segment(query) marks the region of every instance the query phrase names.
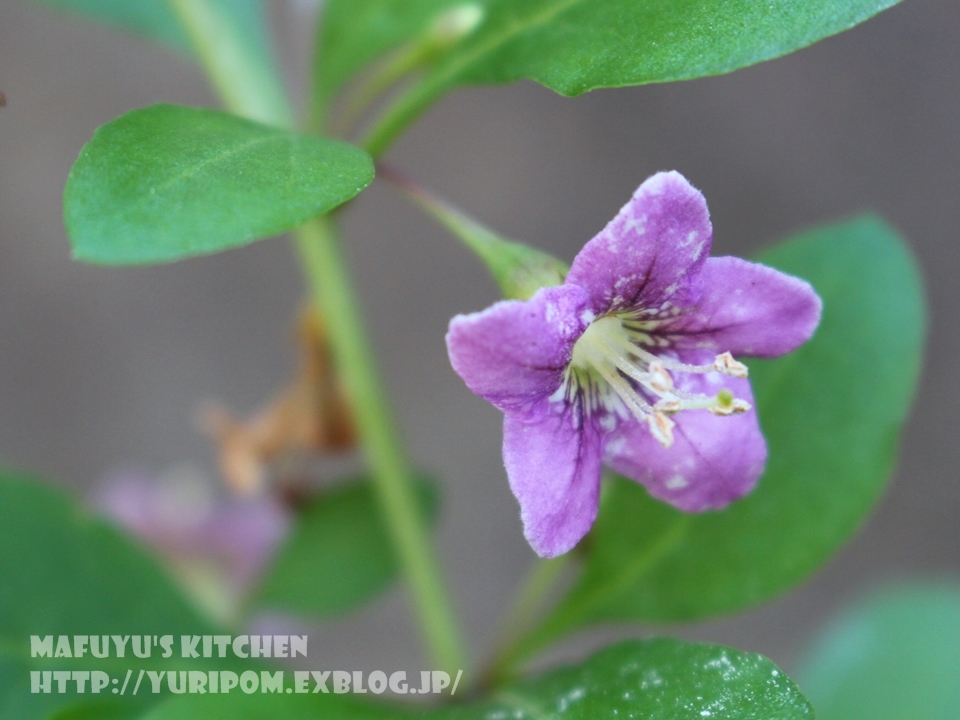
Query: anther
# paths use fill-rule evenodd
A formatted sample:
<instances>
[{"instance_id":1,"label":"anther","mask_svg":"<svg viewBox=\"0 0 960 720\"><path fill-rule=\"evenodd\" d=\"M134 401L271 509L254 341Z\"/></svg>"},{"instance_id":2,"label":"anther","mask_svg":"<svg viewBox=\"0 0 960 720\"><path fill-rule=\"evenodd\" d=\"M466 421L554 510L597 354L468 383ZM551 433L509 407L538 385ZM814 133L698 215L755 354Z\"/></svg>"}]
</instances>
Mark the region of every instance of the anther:
<instances>
[{"instance_id":1,"label":"anther","mask_svg":"<svg viewBox=\"0 0 960 720\"><path fill-rule=\"evenodd\" d=\"M667 415L679 413L683 408L683 404L681 400L676 398L664 398L657 402L654 407L654 410Z\"/></svg>"},{"instance_id":2,"label":"anther","mask_svg":"<svg viewBox=\"0 0 960 720\"><path fill-rule=\"evenodd\" d=\"M715 357L713 365L714 369L726 375L739 378L748 378L748 370L747 366L740 362L735 360L730 352L725 352Z\"/></svg>"},{"instance_id":3,"label":"anther","mask_svg":"<svg viewBox=\"0 0 960 720\"><path fill-rule=\"evenodd\" d=\"M589 412L607 401L603 398L617 397L627 411L639 420L647 423L654 438L668 449L673 444L675 423L669 416L685 410L707 410L715 415L724 416L746 412L752 408L749 404L736 398L730 390L724 389L714 396L690 392L675 386L672 373L705 374L717 371L733 377L746 378L748 369L728 352L716 356L713 364L689 365L668 357L657 356L644 347L638 332L617 315L607 315L592 321L574 346L564 383L553 399L569 402L576 396L584 398Z\"/></svg>"},{"instance_id":4,"label":"anther","mask_svg":"<svg viewBox=\"0 0 960 720\"><path fill-rule=\"evenodd\" d=\"M649 387L662 396L671 392L674 388L674 384L672 378L659 360L649 363L648 370L650 376L649 383Z\"/></svg>"},{"instance_id":5,"label":"anther","mask_svg":"<svg viewBox=\"0 0 960 720\"><path fill-rule=\"evenodd\" d=\"M666 448L671 447L674 441L673 430L675 423L662 412L655 412L645 417L654 438Z\"/></svg>"}]
</instances>

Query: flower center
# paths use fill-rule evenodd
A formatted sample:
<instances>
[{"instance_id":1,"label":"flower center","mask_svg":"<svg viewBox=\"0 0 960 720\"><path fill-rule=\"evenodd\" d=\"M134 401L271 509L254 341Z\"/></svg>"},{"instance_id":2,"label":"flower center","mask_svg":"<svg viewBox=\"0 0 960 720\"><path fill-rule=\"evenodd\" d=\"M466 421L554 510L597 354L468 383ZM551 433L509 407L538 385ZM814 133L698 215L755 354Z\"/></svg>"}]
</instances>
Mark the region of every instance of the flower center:
<instances>
[{"instance_id":1,"label":"flower center","mask_svg":"<svg viewBox=\"0 0 960 720\"><path fill-rule=\"evenodd\" d=\"M613 411L619 401L638 419L648 424L653 435L664 447L672 446L674 422L668 417L683 410L704 409L721 416L743 413L750 409L750 404L736 398L730 390L724 389L712 396L687 392L675 386L671 372L704 374L714 372L741 378L747 377L747 368L728 352L718 355L711 365L690 365L656 355L645 348L666 345L655 333L658 321L645 319L641 312L607 314L591 322L574 346L571 359L558 395L569 402L580 393L589 412L600 406Z\"/></svg>"}]
</instances>

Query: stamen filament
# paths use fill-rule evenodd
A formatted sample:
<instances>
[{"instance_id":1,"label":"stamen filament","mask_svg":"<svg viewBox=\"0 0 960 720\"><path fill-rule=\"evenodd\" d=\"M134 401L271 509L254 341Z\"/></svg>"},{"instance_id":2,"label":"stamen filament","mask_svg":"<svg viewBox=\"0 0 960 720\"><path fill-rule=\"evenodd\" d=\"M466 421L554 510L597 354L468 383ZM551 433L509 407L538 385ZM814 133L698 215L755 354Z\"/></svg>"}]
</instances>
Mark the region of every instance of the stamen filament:
<instances>
[{"instance_id":1,"label":"stamen filament","mask_svg":"<svg viewBox=\"0 0 960 720\"><path fill-rule=\"evenodd\" d=\"M604 337L600 341L605 342L607 349L612 351L609 358L622 372L645 387L653 391L658 395L665 395L669 390L662 391L657 388L653 374L649 372L644 372L630 362L624 357L616 352L616 349L606 342L609 339ZM672 379L669 383L672 390Z\"/></svg>"},{"instance_id":2,"label":"stamen filament","mask_svg":"<svg viewBox=\"0 0 960 720\"><path fill-rule=\"evenodd\" d=\"M660 346L662 338L648 334L648 323L636 322L637 313L629 315L607 315L593 321L574 345L571 362L566 371L564 385L557 394L569 403L580 397L589 413L604 405L610 408L605 399L616 396L633 416L647 424L654 438L666 447L672 446L674 422L668 416L684 410L704 410L723 416L746 412L751 408L750 404L736 398L730 390L724 389L714 396L692 393L676 387L670 371L695 374L718 372L735 377L746 377L747 368L728 352L717 355L712 364L692 365L656 355L643 346Z\"/></svg>"},{"instance_id":3,"label":"stamen filament","mask_svg":"<svg viewBox=\"0 0 960 720\"><path fill-rule=\"evenodd\" d=\"M639 420L643 420L654 411L651 406L640 398L634 388L629 385L624 377L618 374L616 368L610 366L609 358L603 355L596 356L591 348L590 355L591 365L624 402Z\"/></svg>"}]
</instances>

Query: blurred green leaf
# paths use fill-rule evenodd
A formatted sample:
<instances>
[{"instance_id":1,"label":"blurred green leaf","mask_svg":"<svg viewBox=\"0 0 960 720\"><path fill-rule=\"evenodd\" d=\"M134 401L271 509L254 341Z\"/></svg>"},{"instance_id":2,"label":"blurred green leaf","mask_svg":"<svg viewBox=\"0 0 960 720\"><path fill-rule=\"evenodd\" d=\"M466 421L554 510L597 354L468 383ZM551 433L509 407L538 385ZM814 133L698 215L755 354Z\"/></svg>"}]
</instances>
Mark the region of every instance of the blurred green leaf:
<instances>
[{"instance_id":1,"label":"blurred green leaf","mask_svg":"<svg viewBox=\"0 0 960 720\"><path fill-rule=\"evenodd\" d=\"M144 711L142 704L132 703L127 697L115 698L92 700L87 699L79 703L59 709L51 715L45 720L132 720L141 716Z\"/></svg>"},{"instance_id":2,"label":"blurred green leaf","mask_svg":"<svg viewBox=\"0 0 960 720\"><path fill-rule=\"evenodd\" d=\"M638 484L618 477L606 489L598 520L585 547L585 568L578 582L531 640L529 647L542 645L569 631L591 623L620 620L669 621L701 618L754 606L794 585L824 562L864 520L883 491L895 461L897 438L912 401L920 365L925 319L921 281L912 257L894 231L877 218L866 217L809 232L761 254L759 261L810 281L824 301L824 317L814 338L794 353L776 360L749 362L762 427L770 448L767 469L755 492L723 511L689 516L653 499Z\"/></svg>"},{"instance_id":3,"label":"blurred green leaf","mask_svg":"<svg viewBox=\"0 0 960 720\"><path fill-rule=\"evenodd\" d=\"M168 45L183 53L190 53L190 42L180 26L176 16L169 6L167 0L33 0L33 2L88 17ZM237 6L256 6L260 4L257 0L238 0Z\"/></svg>"},{"instance_id":4,"label":"blurred green leaf","mask_svg":"<svg viewBox=\"0 0 960 720\"><path fill-rule=\"evenodd\" d=\"M81 153L70 174L64 196L65 220L76 259L109 264L136 264L166 262L221 251L289 230L357 195L374 177L371 159L360 149L333 140L296 134L251 122L226 113L166 105L158 105L129 113L100 128Z\"/></svg>"},{"instance_id":5,"label":"blurred green leaf","mask_svg":"<svg viewBox=\"0 0 960 720\"><path fill-rule=\"evenodd\" d=\"M38 4L66 11L114 26L167 45L184 54L193 54L191 43L171 5L169 0L32 0ZM236 26L244 38L247 51L256 57L261 66L279 83L279 77L273 44L269 35L264 0L209 0Z\"/></svg>"},{"instance_id":6,"label":"blurred green leaf","mask_svg":"<svg viewBox=\"0 0 960 720\"><path fill-rule=\"evenodd\" d=\"M397 560L382 521L378 500L370 481L355 481L325 492L300 511L290 538L280 550L269 573L262 583L254 604L268 609L293 612L315 617L343 613L371 599L386 589L398 575ZM425 478L420 478L417 485L423 513L432 519L437 515L438 497L435 484Z\"/></svg>"},{"instance_id":7,"label":"blurred green leaf","mask_svg":"<svg viewBox=\"0 0 960 720\"><path fill-rule=\"evenodd\" d=\"M822 720L954 720L960 713L960 585L929 582L891 588L867 598L844 612L826 627L813 642L797 676Z\"/></svg>"},{"instance_id":8,"label":"blurred green leaf","mask_svg":"<svg viewBox=\"0 0 960 720\"><path fill-rule=\"evenodd\" d=\"M259 0L167 0L192 44L196 56L226 109L248 119L285 128L294 127L293 116L276 62L275 54L266 30L266 14L264 4Z\"/></svg>"},{"instance_id":9,"label":"blurred green leaf","mask_svg":"<svg viewBox=\"0 0 960 720\"><path fill-rule=\"evenodd\" d=\"M219 91L226 91L226 100L234 106L242 106L244 110L241 114L251 119L286 127L291 125L291 115L278 66L274 45L270 37L265 0L33 0L40 4L60 9L103 22L165 44L184 54L195 56L203 65L214 68L212 80ZM206 39L216 37L217 50L213 53Z\"/></svg>"},{"instance_id":10,"label":"blurred green leaf","mask_svg":"<svg viewBox=\"0 0 960 720\"><path fill-rule=\"evenodd\" d=\"M59 707L81 706L86 698L72 694L31 694L30 670L78 669L68 659L30 658L30 635L87 635L210 634L216 629L196 614L153 560L105 522L97 519L53 489L19 475L1 474L0 479L0 677L0 716L3 720L44 718ZM122 676L129 668L146 665L155 670L167 662L155 656L148 660L137 660L129 650L124 658L95 659L96 669ZM141 703L158 698L147 697L137 700ZM177 668L186 667L181 659Z\"/></svg>"},{"instance_id":11,"label":"blurred green leaf","mask_svg":"<svg viewBox=\"0 0 960 720\"><path fill-rule=\"evenodd\" d=\"M543 718L582 720L623 717L658 720L812 720L813 712L792 681L764 657L719 646L688 644L678 640L661 639L644 642L630 641L604 649L580 665L553 671L538 678L516 683L473 705L457 705L420 713L406 704L390 708L358 700L348 695L182 696L154 709L143 720L253 720L280 717L290 720L399 720L417 718L424 720L537 720ZM419 678L410 678L411 687L419 687Z\"/></svg>"}]
</instances>

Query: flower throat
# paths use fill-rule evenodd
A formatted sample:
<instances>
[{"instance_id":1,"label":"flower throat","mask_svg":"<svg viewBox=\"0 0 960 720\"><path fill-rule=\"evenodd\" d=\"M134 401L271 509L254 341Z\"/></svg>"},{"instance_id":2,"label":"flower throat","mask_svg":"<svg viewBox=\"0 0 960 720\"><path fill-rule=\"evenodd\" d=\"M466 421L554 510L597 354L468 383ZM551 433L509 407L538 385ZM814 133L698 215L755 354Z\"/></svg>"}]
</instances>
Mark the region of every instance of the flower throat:
<instances>
[{"instance_id":1,"label":"flower throat","mask_svg":"<svg viewBox=\"0 0 960 720\"><path fill-rule=\"evenodd\" d=\"M671 372L703 374L717 372L733 377L747 378L747 367L735 360L729 352L719 354L711 365L690 365L656 355L645 348L667 344L653 332L659 322L643 319L639 312L624 312L605 315L591 322L575 344L558 397L569 401L581 393L589 412L601 405L610 409L619 399L634 416L648 424L652 434L664 447L672 446L674 422L669 416L684 410L703 409L720 416L743 413L751 409L749 403L736 398L730 390L724 389L712 396L687 392L675 386Z\"/></svg>"}]
</instances>

